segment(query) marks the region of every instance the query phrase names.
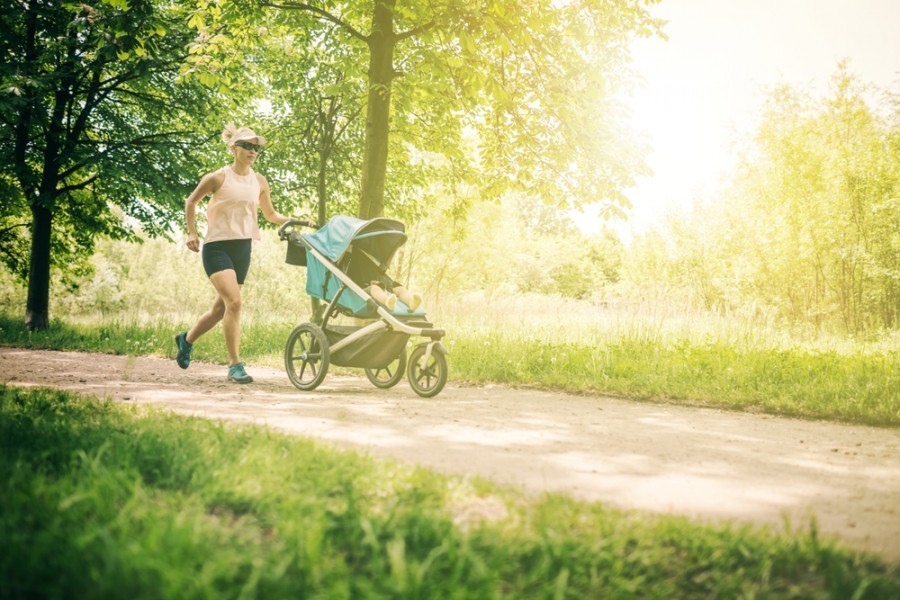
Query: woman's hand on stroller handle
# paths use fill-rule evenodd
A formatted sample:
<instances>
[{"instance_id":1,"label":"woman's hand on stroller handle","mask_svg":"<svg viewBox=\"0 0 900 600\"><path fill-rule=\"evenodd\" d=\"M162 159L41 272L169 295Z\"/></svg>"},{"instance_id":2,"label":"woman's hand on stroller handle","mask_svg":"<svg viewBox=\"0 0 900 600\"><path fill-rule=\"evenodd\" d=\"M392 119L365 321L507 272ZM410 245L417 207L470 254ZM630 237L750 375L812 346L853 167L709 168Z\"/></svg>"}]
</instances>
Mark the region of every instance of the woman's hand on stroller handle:
<instances>
[{"instance_id":1,"label":"woman's hand on stroller handle","mask_svg":"<svg viewBox=\"0 0 900 600\"><path fill-rule=\"evenodd\" d=\"M280 238L285 239L288 234L286 233L287 229L299 226L303 226L318 229L319 227L314 220L308 219L290 218L278 228L278 233Z\"/></svg>"}]
</instances>

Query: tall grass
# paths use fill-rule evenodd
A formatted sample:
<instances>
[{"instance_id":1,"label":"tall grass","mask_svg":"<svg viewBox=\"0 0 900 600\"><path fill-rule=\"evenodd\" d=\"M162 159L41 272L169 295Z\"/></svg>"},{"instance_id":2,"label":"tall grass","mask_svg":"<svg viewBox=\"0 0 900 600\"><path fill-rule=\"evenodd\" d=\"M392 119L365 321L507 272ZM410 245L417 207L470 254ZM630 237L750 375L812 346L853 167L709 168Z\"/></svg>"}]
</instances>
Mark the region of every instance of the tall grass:
<instances>
[{"instance_id":1,"label":"tall grass","mask_svg":"<svg viewBox=\"0 0 900 600\"><path fill-rule=\"evenodd\" d=\"M887 598L900 596L900 574L876 558L845 551L817 536L816 530L775 532L747 527L694 525L686 520L626 513L557 496L530 497L476 480L440 476L428 471L333 449L257 427L236 427L40 390L0 388L0 597L321 598L677 598L682 597Z\"/></svg>"},{"instance_id":2,"label":"tall grass","mask_svg":"<svg viewBox=\"0 0 900 600\"><path fill-rule=\"evenodd\" d=\"M795 338L767 324L727 318L600 307L588 303L535 297L503 299L470 296L452 304L435 304L429 316L449 333L444 343L450 351L451 380L546 387L576 393L605 393L642 400L663 401L886 426L900 426L900 352L896 339L888 336L871 342L841 338ZM20 320L0 315L0 344L139 355L173 356L173 335L191 324L166 317L150 320L124 314L114 320L74 319L55 321L48 332L25 332ZM277 367L283 364L283 346L294 325L309 318L303 312L281 318L273 313L250 315L243 321L242 356L247 362ZM221 328L215 328L195 346L194 359L221 363L227 356Z\"/></svg>"},{"instance_id":3,"label":"tall grass","mask_svg":"<svg viewBox=\"0 0 900 600\"><path fill-rule=\"evenodd\" d=\"M785 326L761 310L745 315L720 315L680 309L663 303L630 303L620 298L608 301L580 301L544 295L512 293L507 287L491 291L427 298L429 317L449 333L444 343L450 350L451 380L551 387L577 393L604 393L645 400L675 402L889 426L900 425L900 331L871 332L865 339L836 335L801 324ZM13 309L24 306L24 289L0 274L0 344L118 353L172 356L174 334L189 327L212 301L214 294L202 272L198 256L163 240L150 240L141 245L105 241L96 257L97 278L74 294L55 288L52 316L59 317L48 332L28 334ZM305 292L305 269L284 265L284 247L269 230L263 243L254 248L254 260L244 291L242 314L242 357L251 364L282 365L283 346L292 327L309 319L309 299ZM224 361L227 355L221 329L215 328L194 347L196 360Z\"/></svg>"},{"instance_id":4,"label":"tall grass","mask_svg":"<svg viewBox=\"0 0 900 600\"><path fill-rule=\"evenodd\" d=\"M888 335L871 342L826 336L792 335L770 323L687 313L661 313L658 307L611 308L544 297L496 299L475 296L465 304L478 310L447 310L453 373L472 381L547 386L573 392L609 393L639 399L650 399L797 416L896 426L900 423L900 338Z\"/></svg>"}]
</instances>

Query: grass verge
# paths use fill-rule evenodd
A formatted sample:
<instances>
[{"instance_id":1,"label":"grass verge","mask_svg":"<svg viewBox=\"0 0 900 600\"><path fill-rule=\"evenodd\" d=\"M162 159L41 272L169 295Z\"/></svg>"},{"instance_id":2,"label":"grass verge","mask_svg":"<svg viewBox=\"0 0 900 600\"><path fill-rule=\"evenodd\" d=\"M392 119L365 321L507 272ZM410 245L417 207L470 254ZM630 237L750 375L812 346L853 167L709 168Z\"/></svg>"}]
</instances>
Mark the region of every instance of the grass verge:
<instances>
[{"instance_id":1,"label":"grass verge","mask_svg":"<svg viewBox=\"0 0 900 600\"><path fill-rule=\"evenodd\" d=\"M663 400L669 402L883 426L899 426L900 421L900 352L842 352L801 348L740 347L716 341L691 341L683 339L670 343L633 337L598 340L593 344L543 339L530 340L497 331L478 335L457 335L451 350L453 373L473 381L531 385L559 389L575 393L605 393L645 400Z\"/></svg>"},{"instance_id":2,"label":"grass verge","mask_svg":"<svg viewBox=\"0 0 900 600\"><path fill-rule=\"evenodd\" d=\"M451 379L458 381L491 382L552 388L575 393L606 393L637 399L671 402L892 427L900 427L900 350L826 349L769 346L754 339L676 336L665 336L656 331L637 328L618 330L615 335L558 333L545 329L535 332L512 328L472 328L460 323L453 326L445 344L450 350ZM125 321L78 325L57 321L45 332L27 332L20 320L0 315L0 343L27 347L138 355L174 356L173 335L185 327L164 321L141 325ZM281 367L283 346L294 324L249 323L243 324L242 355L249 363ZM215 328L195 346L193 359L214 362L227 356L220 328Z\"/></svg>"},{"instance_id":3,"label":"grass verge","mask_svg":"<svg viewBox=\"0 0 900 600\"><path fill-rule=\"evenodd\" d=\"M775 531L747 527L701 526L679 518L664 518L616 511L554 495L534 498L475 480L448 477L324 446L257 427L239 427L41 390L0 387L0 579L5 597L167 597L450 598L677 598L681 597L884 598L900 596L900 573L874 557L851 553L817 537L816 531Z\"/></svg>"}]
</instances>

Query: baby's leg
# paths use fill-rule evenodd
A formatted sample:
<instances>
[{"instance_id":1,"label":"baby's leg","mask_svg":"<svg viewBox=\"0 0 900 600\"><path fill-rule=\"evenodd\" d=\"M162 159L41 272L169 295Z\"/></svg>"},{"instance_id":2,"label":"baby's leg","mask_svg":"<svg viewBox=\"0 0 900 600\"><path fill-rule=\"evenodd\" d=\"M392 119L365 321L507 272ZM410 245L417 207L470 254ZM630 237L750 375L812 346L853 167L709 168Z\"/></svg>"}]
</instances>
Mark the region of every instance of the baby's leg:
<instances>
[{"instance_id":1,"label":"baby's leg","mask_svg":"<svg viewBox=\"0 0 900 600\"><path fill-rule=\"evenodd\" d=\"M372 281L368 288L368 293L378 302L384 305L390 310L394 310L396 306L397 296L394 294L389 294L383 289L379 283Z\"/></svg>"},{"instance_id":2,"label":"baby's leg","mask_svg":"<svg viewBox=\"0 0 900 600\"><path fill-rule=\"evenodd\" d=\"M393 294L403 302L408 307L411 312L416 310L422 304L422 298L420 294L408 291L408 289L401 285L398 285L393 288Z\"/></svg>"}]
</instances>

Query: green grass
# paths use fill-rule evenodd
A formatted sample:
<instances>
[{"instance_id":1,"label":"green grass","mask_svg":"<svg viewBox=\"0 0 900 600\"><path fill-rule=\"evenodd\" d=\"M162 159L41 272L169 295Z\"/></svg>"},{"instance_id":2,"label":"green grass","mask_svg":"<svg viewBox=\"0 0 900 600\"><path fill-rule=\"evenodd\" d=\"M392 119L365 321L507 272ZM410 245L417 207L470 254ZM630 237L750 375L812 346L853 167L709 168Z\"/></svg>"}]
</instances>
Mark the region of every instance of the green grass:
<instances>
[{"instance_id":1,"label":"green grass","mask_svg":"<svg viewBox=\"0 0 900 600\"><path fill-rule=\"evenodd\" d=\"M443 477L431 472L327 447L258 427L238 427L42 390L0 388L0 597L319 598L737 598L888 598L900 596L900 572L874 557L853 553L818 538L814 526L807 531L695 525L686 520L622 512L557 496L532 497L472 479Z\"/></svg>"},{"instance_id":2,"label":"green grass","mask_svg":"<svg viewBox=\"0 0 900 600\"><path fill-rule=\"evenodd\" d=\"M593 344L572 343L546 339L525 340L513 333L483 331L471 334L455 334L451 348L453 375L480 382L497 382L555 388L577 393L592 392L613 394L634 398L878 425L897 426L900 420L900 352L865 353L859 352L851 354L795 348L739 348L716 341L698 342L683 340L670 344L638 338L599 339Z\"/></svg>"},{"instance_id":3,"label":"green grass","mask_svg":"<svg viewBox=\"0 0 900 600\"><path fill-rule=\"evenodd\" d=\"M503 316L495 306L479 313L481 322L459 314L437 315L436 322L447 329L451 380L535 386L577 393L602 393L632 398L893 427L900 426L900 351L892 341L872 344L845 340L798 344L787 337L776 337L768 327L757 330L706 320L612 318L605 312L593 320L582 314L568 317L548 310L538 312L544 319L513 322L519 310L515 306ZM173 335L187 325L164 319L140 324L126 318L101 324L55 322L47 332L26 332L20 320L0 315L0 344L28 347L139 355L173 356ZM251 364L283 366L283 346L294 323L286 319L281 322L249 320L242 327L242 357ZM220 328L214 329L195 346L194 359L220 363L227 356Z\"/></svg>"}]
</instances>

